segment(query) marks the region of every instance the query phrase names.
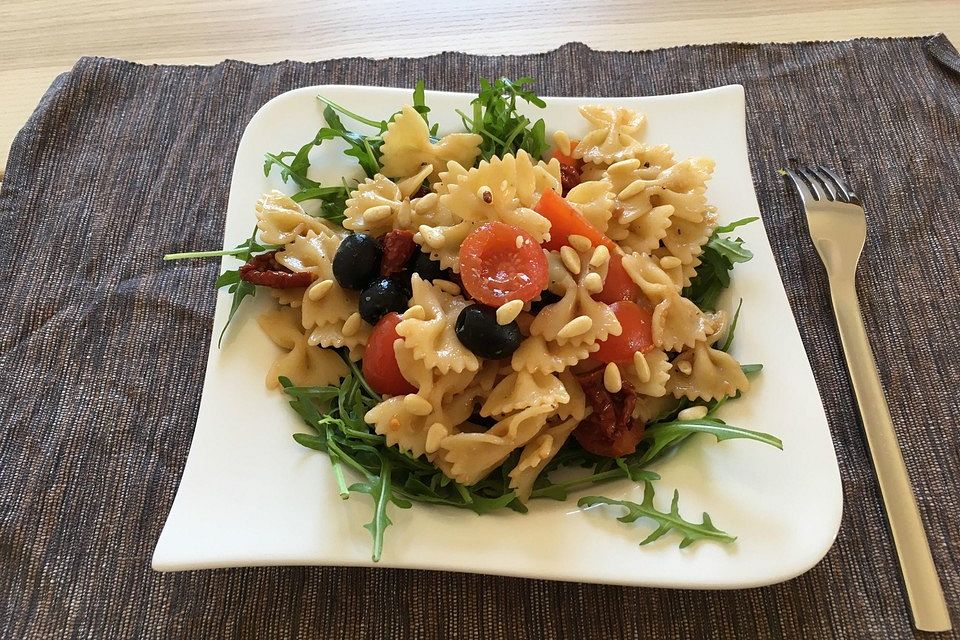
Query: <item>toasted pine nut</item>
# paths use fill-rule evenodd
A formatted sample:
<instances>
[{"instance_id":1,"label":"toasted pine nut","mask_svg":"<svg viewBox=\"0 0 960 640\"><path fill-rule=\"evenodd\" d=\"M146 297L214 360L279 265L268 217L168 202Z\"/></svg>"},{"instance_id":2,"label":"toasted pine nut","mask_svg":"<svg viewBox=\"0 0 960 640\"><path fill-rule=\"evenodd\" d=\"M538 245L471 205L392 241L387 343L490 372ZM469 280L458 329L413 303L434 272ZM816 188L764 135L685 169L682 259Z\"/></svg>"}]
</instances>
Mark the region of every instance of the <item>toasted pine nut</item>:
<instances>
[{"instance_id":1,"label":"toasted pine nut","mask_svg":"<svg viewBox=\"0 0 960 640\"><path fill-rule=\"evenodd\" d=\"M634 356L634 364L637 375L637 378L640 383L646 383L650 381L651 377L651 372L647 361L644 354L638 351Z\"/></svg>"},{"instance_id":2,"label":"toasted pine nut","mask_svg":"<svg viewBox=\"0 0 960 640\"><path fill-rule=\"evenodd\" d=\"M428 400L416 394L407 394L402 401L405 409L410 413L417 416L428 416L433 410L433 406Z\"/></svg>"},{"instance_id":3,"label":"toasted pine nut","mask_svg":"<svg viewBox=\"0 0 960 640\"><path fill-rule=\"evenodd\" d=\"M609 393L618 393L622 387L622 380L619 368L615 363L612 362L607 364L604 371L603 378L604 386Z\"/></svg>"},{"instance_id":4,"label":"toasted pine nut","mask_svg":"<svg viewBox=\"0 0 960 640\"><path fill-rule=\"evenodd\" d=\"M596 267L600 267L609 261L610 257L609 249L603 245L599 245L594 251L589 262L590 266Z\"/></svg>"},{"instance_id":5,"label":"toasted pine nut","mask_svg":"<svg viewBox=\"0 0 960 640\"><path fill-rule=\"evenodd\" d=\"M560 248L560 253L562 261L568 270L575 275L580 273L581 269L581 262L578 253L570 246L565 245Z\"/></svg>"},{"instance_id":6,"label":"toasted pine nut","mask_svg":"<svg viewBox=\"0 0 960 640\"><path fill-rule=\"evenodd\" d=\"M556 130L553 135L553 141L558 150L562 155L569 156L571 152L571 141L567 133L562 130Z\"/></svg>"},{"instance_id":7,"label":"toasted pine nut","mask_svg":"<svg viewBox=\"0 0 960 640\"><path fill-rule=\"evenodd\" d=\"M448 434L448 431L442 423L436 422L429 427L426 438L425 449L427 453L434 453L439 449L440 443Z\"/></svg>"},{"instance_id":8,"label":"toasted pine nut","mask_svg":"<svg viewBox=\"0 0 960 640\"><path fill-rule=\"evenodd\" d=\"M643 192L648 186L648 181L637 179L630 184L618 193L617 198L622 201L629 199Z\"/></svg>"},{"instance_id":9,"label":"toasted pine nut","mask_svg":"<svg viewBox=\"0 0 960 640\"><path fill-rule=\"evenodd\" d=\"M692 366L690 362L686 360L681 360L676 364L677 368L682 374L686 375L690 375L692 371Z\"/></svg>"},{"instance_id":10,"label":"toasted pine nut","mask_svg":"<svg viewBox=\"0 0 960 640\"><path fill-rule=\"evenodd\" d=\"M308 296L310 300L317 301L323 298L330 290L333 286L334 282L330 279L317 281L314 285L312 285L308 291Z\"/></svg>"},{"instance_id":11,"label":"toasted pine nut","mask_svg":"<svg viewBox=\"0 0 960 640\"><path fill-rule=\"evenodd\" d=\"M593 325L593 321L589 316L581 315L571 320L561 328L557 335L558 338L567 339L582 335L591 329Z\"/></svg>"},{"instance_id":12,"label":"toasted pine nut","mask_svg":"<svg viewBox=\"0 0 960 640\"><path fill-rule=\"evenodd\" d=\"M364 219L369 222L379 222L385 220L391 216L392 212L392 207L389 205L380 205L372 207L365 210L363 214Z\"/></svg>"},{"instance_id":13,"label":"toasted pine nut","mask_svg":"<svg viewBox=\"0 0 960 640\"><path fill-rule=\"evenodd\" d=\"M362 318L358 312L355 312L347 318L342 327L341 332L344 337L349 337L355 335L361 326Z\"/></svg>"},{"instance_id":14,"label":"toasted pine nut","mask_svg":"<svg viewBox=\"0 0 960 640\"><path fill-rule=\"evenodd\" d=\"M663 270L672 269L682 266L682 261L678 258L674 256L665 256L660 259L660 265Z\"/></svg>"},{"instance_id":15,"label":"toasted pine nut","mask_svg":"<svg viewBox=\"0 0 960 640\"><path fill-rule=\"evenodd\" d=\"M432 192L416 200L414 206L415 212L422 214L434 208L437 204L439 200L439 194Z\"/></svg>"},{"instance_id":16,"label":"toasted pine nut","mask_svg":"<svg viewBox=\"0 0 960 640\"><path fill-rule=\"evenodd\" d=\"M698 420L703 418L707 415L708 411L707 407L702 405L689 407L679 412L677 417L681 420Z\"/></svg>"},{"instance_id":17,"label":"toasted pine nut","mask_svg":"<svg viewBox=\"0 0 960 640\"><path fill-rule=\"evenodd\" d=\"M507 325L514 321L523 309L523 300L513 300L502 305L497 309L496 314L498 324L502 326Z\"/></svg>"},{"instance_id":18,"label":"toasted pine nut","mask_svg":"<svg viewBox=\"0 0 960 640\"><path fill-rule=\"evenodd\" d=\"M591 293L595 293L600 292L603 288L603 280L599 273L591 272L584 277L583 286Z\"/></svg>"},{"instance_id":19,"label":"toasted pine nut","mask_svg":"<svg viewBox=\"0 0 960 640\"><path fill-rule=\"evenodd\" d=\"M576 234L568 235L568 242L575 250L582 252L588 251L592 246L592 242L584 236Z\"/></svg>"}]
</instances>

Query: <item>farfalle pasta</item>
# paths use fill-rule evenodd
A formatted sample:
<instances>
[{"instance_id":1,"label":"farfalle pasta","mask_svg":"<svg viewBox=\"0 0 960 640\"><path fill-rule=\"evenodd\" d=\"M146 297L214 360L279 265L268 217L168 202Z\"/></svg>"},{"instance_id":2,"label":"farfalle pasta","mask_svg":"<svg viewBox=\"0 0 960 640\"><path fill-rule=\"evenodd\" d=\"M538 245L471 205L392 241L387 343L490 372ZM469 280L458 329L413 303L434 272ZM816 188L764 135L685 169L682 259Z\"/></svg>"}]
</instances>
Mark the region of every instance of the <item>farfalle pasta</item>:
<instances>
[{"instance_id":1,"label":"farfalle pasta","mask_svg":"<svg viewBox=\"0 0 960 640\"><path fill-rule=\"evenodd\" d=\"M703 273L725 263L713 254L719 214L708 198L714 161L704 157L676 158L668 146L646 140L646 115L624 106L582 105L583 131L556 131L554 152L545 155L545 124L517 115L511 100L532 98L512 85L494 84L504 94L503 111L466 110L464 131L439 131L431 122L422 91L368 136L346 131L339 116L377 125L326 99L328 125L310 145L340 136L367 176L342 188L320 186L286 153L267 156L303 189L292 195L271 189L254 204L257 230L245 244L228 253L248 262L220 279L241 300L258 289L268 289L274 307L259 317L259 326L278 352L265 378L268 388L282 387L319 439L301 442L328 452L341 478L344 466L365 470L364 485L341 484L341 493L361 490L383 507L385 470L398 505L409 499L484 510L507 507L519 510L536 497L565 497L568 484L553 484L551 472L560 465L593 464L598 477L633 477L650 446L645 433L666 421L682 425L685 414L709 425L712 404L748 391L750 382L729 348L737 318L716 309L716 275Z\"/></svg>"}]
</instances>

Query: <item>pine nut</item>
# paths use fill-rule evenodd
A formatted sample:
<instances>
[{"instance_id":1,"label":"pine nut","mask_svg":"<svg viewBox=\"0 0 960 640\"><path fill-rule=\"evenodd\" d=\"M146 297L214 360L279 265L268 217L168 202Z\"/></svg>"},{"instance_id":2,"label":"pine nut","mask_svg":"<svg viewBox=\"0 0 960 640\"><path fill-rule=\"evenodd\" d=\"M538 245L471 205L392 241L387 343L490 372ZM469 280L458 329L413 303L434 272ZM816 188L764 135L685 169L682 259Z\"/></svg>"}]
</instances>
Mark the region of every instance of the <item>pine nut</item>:
<instances>
[{"instance_id":1,"label":"pine nut","mask_svg":"<svg viewBox=\"0 0 960 640\"><path fill-rule=\"evenodd\" d=\"M426 213L435 207L439 200L439 194L432 192L416 200L414 207L415 211L420 214Z\"/></svg>"},{"instance_id":2,"label":"pine nut","mask_svg":"<svg viewBox=\"0 0 960 640\"><path fill-rule=\"evenodd\" d=\"M665 256L660 259L660 267L665 270L672 269L682 266L682 261L678 258L674 256Z\"/></svg>"},{"instance_id":3,"label":"pine nut","mask_svg":"<svg viewBox=\"0 0 960 640\"><path fill-rule=\"evenodd\" d=\"M308 291L308 296L311 301L318 301L324 297L330 290L333 286L334 282L330 279L327 279L316 282Z\"/></svg>"},{"instance_id":4,"label":"pine nut","mask_svg":"<svg viewBox=\"0 0 960 640\"><path fill-rule=\"evenodd\" d=\"M707 416L708 410L706 406L699 405L697 406L689 407L679 412L677 416L679 420L699 420Z\"/></svg>"},{"instance_id":5,"label":"pine nut","mask_svg":"<svg viewBox=\"0 0 960 640\"><path fill-rule=\"evenodd\" d=\"M599 273L591 272L584 277L583 286L591 293L595 293L600 292L603 288L603 280Z\"/></svg>"},{"instance_id":6,"label":"pine nut","mask_svg":"<svg viewBox=\"0 0 960 640\"><path fill-rule=\"evenodd\" d=\"M600 267L605 264L610 260L610 253L608 248L603 245L599 245L594 251L589 262L590 266L595 267Z\"/></svg>"},{"instance_id":7,"label":"pine nut","mask_svg":"<svg viewBox=\"0 0 960 640\"><path fill-rule=\"evenodd\" d=\"M562 130L556 130L553 135L553 141L561 155L570 156L572 146L571 141L567 133Z\"/></svg>"},{"instance_id":8,"label":"pine nut","mask_svg":"<svg viewBox=\"0 0 960 640\"><path fill-rule=\"evenodd\" d=\"M405 409L410 413L417 416L426 416L433 412L433 406L428 400L416 394L407 394L402 401Z\"/></svg>"},{"instance_id":9,"label":"pine nut","mask_svg":"<svg viewBox=\"0 0 960 640\"><path fill-rule=\"evenodd\" d=\"M677 368L682 374L686 375L690 375L692 371L692 366L690 362L686 360L682 360L677 363Z\"/></svg>"},{"instance_id":10,"label":"pine nut","mask_svg":"<svg viewBox=\"0 0 960 640\"><path fill-rule=\"evenodd\" d=\"M622 201L629 199L643 192L648 187L648 181L639 179L630 183L629 185L619 192L617 198Z\"/></svg>"},{"instance_id":11,"label":"pine nut","mask_svg":"<svg viewBox=\"0 0 960 640\"><path fill-rule=\"evenodd\" d=\"M445 245L446 239L441 230L427 225L420 225L419 232L423 242L433 249L441 249Z\"/></svg>"},{"instance_id":12,"label":"pine nut","mask_svg":"<svg viewBox=\"0 0 960 640\"><path fill-rule=\"evenodd\" d=\"M425 445L425 449L427 453L433 453L438 450L441 442L448 434L446 427L441 423L437 422L430 426L427 433Z\"/></svg>"},{"instance_id":13,"label":"pine nut","mask_svg":"<svg viewBox=\"0 0 960 640\"><path fill-rule=\"evenodd\" d=\"M563 339L568 339L582 335L590 330L594 324L590 316L582 315L571 320L562 327L556 337Z\"/></svg>"},{"instance_id":14,"label":"pine nut","mask_svg":"<svg viewBox=\"0 0 960 640\"><path fill-rule=\"evenodd\" d=\"M560 248L560 253L562 261L568 270L575 275L579 274L581 270L581 262L579 256L573 247L565 245Z\"/></svg>"},{"instance_id":15,"label":"pine nut","mask_svg":"<svg viewBox=\"0 0 960 640\"><path fill-rule=\"evenodd\" d=\"M523 309L523 300L514 300L501 305L497 310L496 315L498 324L502 326L507 325L514 321Z\"/></svg>"},{"instance_id":16,"label":"pine nut","mask_svg":"<svg viewBox=\"0 0 960 640\"><path fill-rule=\"evenodd\" d=\"M586 252L593 246L591 241L583 235L573 234L568 237L568 242L575 250L582 252Z\"/></svg>"},{"instance_id":17,"label":"pine nut","mask_svg":"<svg viewBox=\"0 0 960 640\"><path fill-rule=\"evenodd\" d=\"M361 326L362 318L358 312L354 312L345 321L341 330L341 334L345 337L349 337L355 335Z\"/></svg>"},{"instance_id":18,"label":"pine nut","mask_svg":"<svg viewBox=\"0 0 960 640\"><path fill-rule=\"evenodd\" d=\"M619 368L616 364L611 362L612 363L608 363L604 371L603 378L604 386L609 393L618 393L622 387L622 380Z\"/></svg>"},{"instance_id":19,"label":"pine nut","mask_svg":"<svg viewBox=\"0 0 960 640\"><path fill-rule=\"evenodd\" d=\"M636 352L634 356L634 364L638 381L641 383L646 383L650 381L651 377L651 371L644 354L640 352Z\"/></svg>"},{"instance_id":20,"label":"pine nut","mask_svg":"<svg viewBox=\"0 0 960 640\"><path fill-rule=\"evenodd\" d=\"M368 222L379 222L385 220L391 216L392 212L392 207L389 205L381 205L367 208L363 214L363 218Z\"/></svg>"}]
</instances>

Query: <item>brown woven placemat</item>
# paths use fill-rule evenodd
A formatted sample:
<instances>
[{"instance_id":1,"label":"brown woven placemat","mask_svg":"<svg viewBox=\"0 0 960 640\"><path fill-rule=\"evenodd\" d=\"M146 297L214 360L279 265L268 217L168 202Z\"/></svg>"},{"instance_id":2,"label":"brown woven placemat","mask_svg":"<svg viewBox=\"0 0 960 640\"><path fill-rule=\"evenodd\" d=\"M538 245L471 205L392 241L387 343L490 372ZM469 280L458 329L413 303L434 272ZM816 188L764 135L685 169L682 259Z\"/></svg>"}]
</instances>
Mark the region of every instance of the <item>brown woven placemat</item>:
<instances>
[{"instance_id":1,"label":"brown woven placemat","mask_svg":"<svg viewBox=\"0 0 960 640\"><path fill-rule=\"evenodd\" d=\"M5 426L0 437L0 635L5 638L269 638L691 638L696 637L885 638L913 636L893 549L830 312L826 280L796 203L774 171L794 157L844 168L868 203L869 239L858 279L866 322L954 619L960 623L959 397L954 387L960 379L960 230L960 65L954 48L942 37L824 43L695 46L634 53L595 52L577 43L543 55L483 57L451 53L420 59L345 60L260 66L231 61L212 67L143 66L114 60L86 58L56 80L13 145L0 197L0 246L0 404ZM264 101L293 87L326 83L410 86L422 77L432 89L471 90L480 76L535 75L543 95L610 96L682 92L731 83L745 84L751 161L767 228L827 409L839 457L846 507L838 541L821 564L793 582L735 593L636 589L418 571L323 568L273 568L158 574L148 568L152 551L183 469L196 417L213 312L216 261L163 264L158 257L173 249L219 245L234 154L245 124Z\"/></svg>"}]
</instances>

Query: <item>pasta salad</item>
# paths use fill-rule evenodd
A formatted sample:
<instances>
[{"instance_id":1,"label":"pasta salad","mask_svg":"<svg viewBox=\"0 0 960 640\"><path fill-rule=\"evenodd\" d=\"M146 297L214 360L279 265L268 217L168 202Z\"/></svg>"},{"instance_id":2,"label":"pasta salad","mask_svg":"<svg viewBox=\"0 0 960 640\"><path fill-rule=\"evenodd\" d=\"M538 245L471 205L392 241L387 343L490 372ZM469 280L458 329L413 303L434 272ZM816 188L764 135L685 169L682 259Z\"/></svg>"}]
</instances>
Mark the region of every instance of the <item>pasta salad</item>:
<instances>
[{"instance_id":1,"label":"pasta salad","mask_svg":"<svg viewBox=\"0 0 960 640\"><path fill-rule=\"evenodd\" d=\"M328 454L342 497L361 492L373 499L373 559L380 558L390 505L408 509L414 501L469 509L481 514L505 508L524 513L536 499L565 500L571 492L624 477L645 487L641 503L588 495L579 498L580 507L603 504L626 508L625 523L645 517L657 526L642 545L674 530L684 547L700 539L734 541L704 514L700 523L681 517L675 491L669 512L654 507L654 482L660 478L648 466L702 432L724 439L744 438L782 447L777 437L726 424L715 413L722 404L747 392L760 364L741 365L729 352L740 312L718 308L734 264L751 258L741 239L728 235L751 218L721 226L706 194L715 163L707 157L676 158L668 146L645 141L646 116L629 108L583 104L583 130L548 134L546 122L521 115L518 102L543 107L528 78L513 80L483 81L469 112L459 112L464 130L442 133L432 124L422 82L409 103L384 121L371 120L322 97L325 126L299 150L265 154L264 172L295 188L268 191L255 204L256 226L250 238L235 249L167 255L169 259L230 255L243 263L216 280L232 294L231 320L245 298L258 293L275 298L274 308L256 319L280 354L266 372L266 386L284 392L312 432L295 435L297 443ZM346 144L345 154L363 170L363 179L329 186L309 178L311 150L326 143ZM344 118L369 131L361 134L346 127Z\"/></svg>"}]
</instances>

